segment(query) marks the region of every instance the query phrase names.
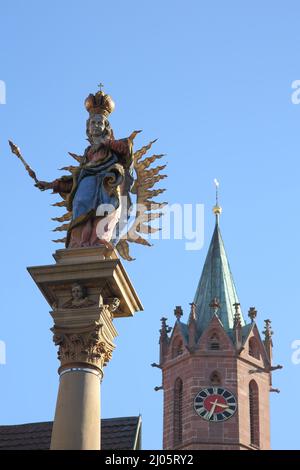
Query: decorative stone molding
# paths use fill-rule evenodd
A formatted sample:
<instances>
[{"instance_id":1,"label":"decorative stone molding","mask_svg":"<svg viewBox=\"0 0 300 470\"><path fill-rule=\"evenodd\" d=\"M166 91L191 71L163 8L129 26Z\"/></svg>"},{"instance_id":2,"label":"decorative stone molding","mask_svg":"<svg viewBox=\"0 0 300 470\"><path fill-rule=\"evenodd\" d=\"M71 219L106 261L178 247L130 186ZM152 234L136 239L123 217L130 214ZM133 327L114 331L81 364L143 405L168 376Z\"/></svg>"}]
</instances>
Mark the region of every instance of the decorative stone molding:
<instances>
[{"instance_id":1,"label":"decorative stone molding","mask_svg":"<svg viewBox=\"0 0 300 470\"><path fill-rule=\"evenodd\" d=\"M51 450L100 450L100 387L104 368L110 360L115 347L114 342L117 332L113 324L113 318L132 317L136 311L142 310L142 305L115 250L103 246L74 249L58 250L54 255L56 263L48 265L27 268L51 308L50 314L54 323L52 328L54 344L58 346L59 372L60 376L57 402L51 440Z\"/></svg>"},{"instance_id":2,"label":"decorative stone molding","mask_svg":"<svg viewBox=\"0 0 300 470\"><path fill-rule=\"evenodd\" d=\"M54 342L59 348L58 357L61 363L60 370L70 367L90 367L101 371L111 358L114 347L114 338L118 335L113 323L113 318L119 317L131 317L137 311L143 309L140 301L131 283L123 266L114 250L101 246L76 249L58 250L54 255L57 264L27 268L52 309L50 313L54 322L52 330Z\"/></svg>"},{"instance_id":3,"label":"decorative stone molding","mask_svg":"<svg viewBox=\"0 0 300 470\"><path fill-rule=\"evenodd\" d=\"M51 330L53 333L53 340L55 345L59 347L58 354L58 358L62 364L60 369L75 364L83 364L92 366L100 370L103 376L103 368L110 360L115 347L113 341L117 334L112 322L112 313L109 305L104 305L96 309L99 312L95 321L95 309L85 309L85 315L87 322L83 325L74 325L74 321L65 319L64 324L55 321L55 311L53 315L55 323ZM59 322L61 317L57 317Z\"/></svg>"}]
</instances>

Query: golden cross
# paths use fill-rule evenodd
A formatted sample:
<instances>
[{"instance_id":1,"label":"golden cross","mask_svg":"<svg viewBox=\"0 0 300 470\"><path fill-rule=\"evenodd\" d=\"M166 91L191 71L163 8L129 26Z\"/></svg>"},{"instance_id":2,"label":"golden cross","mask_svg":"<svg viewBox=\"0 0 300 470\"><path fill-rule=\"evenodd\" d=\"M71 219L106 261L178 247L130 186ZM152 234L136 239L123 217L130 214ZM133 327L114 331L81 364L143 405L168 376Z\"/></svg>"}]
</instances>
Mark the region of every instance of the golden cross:
<instances>
[{"instance_id":1,"label":"golden cross","mask_svg":"<svg viewBox=\"0 0 300 470\"><path fill-rule=\"evenodd\" d=\"M103 85L100 81L100 84L97 86L101 89L99 90L102 91L102 87L104 87L104 83Z\"/></svg>"}]
</instances>

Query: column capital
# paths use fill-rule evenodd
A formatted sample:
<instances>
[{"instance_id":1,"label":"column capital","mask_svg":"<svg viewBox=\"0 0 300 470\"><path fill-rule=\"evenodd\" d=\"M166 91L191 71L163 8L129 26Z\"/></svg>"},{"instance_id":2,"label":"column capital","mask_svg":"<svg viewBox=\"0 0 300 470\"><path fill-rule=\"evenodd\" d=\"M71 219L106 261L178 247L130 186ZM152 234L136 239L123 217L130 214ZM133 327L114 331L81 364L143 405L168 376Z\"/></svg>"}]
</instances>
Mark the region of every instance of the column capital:
<instances>
[{"instance_id":1,"label":"column capital","mask_svg":"<svg viewBox=\"0 0 300 470\"><path fill-rule=\"evenodd\" d=\"M97 309L98 313L93 309L85 308L81 309L81 314L85 319L84 324L78 325L74 324L74 318L70 312L54 311L52 315L54 319L54 325L51 329L55 345L59 347L58 352L58 359L62 362L58 372L70 367L79 366L95 368L100 371L103 377L103 367L107 365L111 358L115 346L112 342L117 335L117 332L112 322L112 314L108 304ZM64 321L61 323L61 316L64 312Z\"/></svg>"},{"instance_id":2,"label":"column capital","mask_svg":"<svg viewBox=\"0 0 300 470\"><path fill-rule=\"evenodd\" d=\"M71 367L88 367L98 369L103 375L103 368L110 360L115 347L113 343L117 333L113 323L113 317L132 317L136 311L143 309L141 303L134 289L122 264L114 251L101 247L58 250L54 255L56 264L27 268L52 309L50 313L54 321L52 329L54 343L59 347L58 356L61 363L60 371Z\"/></svg>"}]
</instances>

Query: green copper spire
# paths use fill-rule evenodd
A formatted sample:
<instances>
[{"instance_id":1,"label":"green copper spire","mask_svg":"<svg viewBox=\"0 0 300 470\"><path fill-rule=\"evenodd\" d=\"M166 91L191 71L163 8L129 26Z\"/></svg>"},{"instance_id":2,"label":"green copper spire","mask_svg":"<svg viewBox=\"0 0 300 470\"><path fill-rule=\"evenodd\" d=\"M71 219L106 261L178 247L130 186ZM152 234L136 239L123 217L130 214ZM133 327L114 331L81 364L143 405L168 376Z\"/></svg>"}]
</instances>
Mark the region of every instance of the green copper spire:
<instances>
[{"instance_id":1,"label":"green copper spire","mask_svg":"<svg viewBox=\"0 0 300 470\"><path fill-rule=\"evenodd\" d=\"M198 327L201 332L208 324L215 313L217 314L223 325L226 330L232 329L234 325L235 308L233 304L239 303L238 297L226 253L219 226L219 217L222 211L218 203L218 191L217 194L216 206L212 209L216 217L216 224L200 280L195 295L194 302L196 305L196 312ZM241 321L241 326L246 325L241 311L240 313ZM215 180L216 186L218 190L218 182Z\"/></svg>"}]
</instances>

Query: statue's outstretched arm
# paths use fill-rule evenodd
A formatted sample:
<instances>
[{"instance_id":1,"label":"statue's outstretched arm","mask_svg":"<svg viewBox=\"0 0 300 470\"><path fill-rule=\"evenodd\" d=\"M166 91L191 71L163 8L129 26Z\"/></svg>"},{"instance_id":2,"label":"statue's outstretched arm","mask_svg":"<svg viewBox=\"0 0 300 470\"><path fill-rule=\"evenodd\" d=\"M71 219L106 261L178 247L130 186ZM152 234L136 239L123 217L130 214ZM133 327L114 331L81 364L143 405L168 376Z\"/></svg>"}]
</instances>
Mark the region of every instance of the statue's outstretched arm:
<instances>
[{"instance_id":1,"label":"statue's outstretched arm","mask_svg":"<svg viewBox=\"0 0 300 470\"><path fill-rule=\"evenodd\" d=\"M70 178L66 179L61 178L63 179L57 179L52 182L38 181L35 185L36 187L42 191L50 189L52 189L54 193L67 193L71 192L72 186L72 181Z\"/></svg>"},{"instance_id":2,"label":"statue's outstretched arm","mask_svg":"<svg viewBox=\"0 0 300 470\"><path fill-rule=\"evenodd\" d=\"M62 176L64 177L55 180L51 183L50 183L54 193L70 193L73 187L73 180L72 176Z\"/></svg>"},{"instance_id":3,"label":"statue's outstretched arm","mask_svg":"<svg viewBox=\"0 0 300 470\"><path fill-rule=\"evenodd\" d=\"M42 191L49 189L52 189L52 184L54 183L42 181L38 181L35 185L35 187L36 187Z\"/></svg>"}]
</instances>

